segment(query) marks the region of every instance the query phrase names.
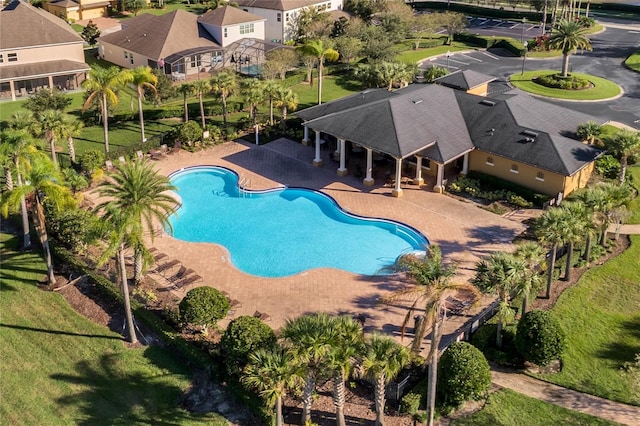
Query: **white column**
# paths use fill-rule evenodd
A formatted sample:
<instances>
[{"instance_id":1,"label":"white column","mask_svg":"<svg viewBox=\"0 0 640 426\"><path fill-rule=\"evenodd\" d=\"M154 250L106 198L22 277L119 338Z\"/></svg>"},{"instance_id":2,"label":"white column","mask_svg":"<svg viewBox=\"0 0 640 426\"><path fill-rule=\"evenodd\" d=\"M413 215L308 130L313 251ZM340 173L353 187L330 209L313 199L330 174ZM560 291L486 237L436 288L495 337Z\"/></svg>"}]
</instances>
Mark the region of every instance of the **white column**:
<instances>
[{"instance_id":1,"label":"white column","mask_svg":"<svg viewBox=\"0 0 640 426\"><path fill-rule=\"evenodd\" d=\"M320 156L320 131L315 131L315 157L313 161L313 165L316 167L322 167L323 163L323 161Z\"/></svg>"},{"instance_id":2,"label":"white column","mask_svg":"<svg viewBox=\"0 0 640 426\"><path fill-rule=\"evenodd\" d=\"M302 142L303 145L308 145L309 141L308 128L306 125L303 127L304 131L304 136Z\"/></svg>"},{"instance_id":3,"label":"white column","mask_svg":"<svg viewBox=\"0 0 640 426\"><path fill-rule=\"evenodd\" d=\"M11 93L12 101L15 101L16 99L15 89L15 85L13 80L10 80L9 83Z\"/></svg>"},{"instance_id":4,"label":"white column","mask_svg":"<svg viewBox=\"0 0 640 426\"><path fill-rule=\"evenodd\" d=\"M413 184L418 186L423 185L424 181L422 177L422 157L416 155L417 162L416 163L416 172L415 177L413 181Z\"/></svg>"},{"instance_id":5,"label":"white column","mask_svg":"<svg viewBox=\"0 0 640 426\"><path fill-rule=\"evenodd\" d=\"M53 89L54 85L53 84L53 76L48 76L49 89Z\"/></svg>"},{"instance_id":6,"label":"white column","mask_svg":"<svg viewBox=\"0 0 640 426\"><path fill-rule=\"evenodd\" d=\"M468 174L469 160L469 154L468 152L464 154L463 159L463 167L461 173L462 175L466 175Z\"/></svg>"},{"instance_id":7,"label":"white column","mask_svg":"<svg viewBox=\"0 0 640 426\"><path fill-rule=\"evenodd\" d=\"M437 179L436 184L434 187L434 192L442 193L444 190L443 186L444 170L444 165L439 163L435 163L437 164Z\"/></svg>"},{"instance_id":8,"label":"white column","mask_svg":"<svg viewBox=\"0 0 640 426\"><path fill-rule=\"evenodd\" d=\"M345 155L346 151L345 146L346 144L345 139L338 139L338 146L340 153L340 166L338 170L337 169L337 174L340 176L346 176L348 172L346 166L346 160Z\"/></svg>"},{"instance_id":9,"label":"white column","mask_svg":"<svg viewBox=\"0 0 640 426\"><path fill-rule=\"evenodd\" d=\"M401 197L403 192L401 188L401 179L402 163L402 159L400 158L396 158L395 182L395 186L392 192L392 196L397 197Z\"/></svg>"},{"instance_id":10,"label":"white column","mask_svg":"<svg viewBox=\"0 0 640 426\"><path fill-rule=\"evenodd\" d=\"M369 186L373 186L375 182L375 181L372 177L372 154L373 150L370 148L366 148L366 176L364 180L363 181L364 185Z\"/></svg>"}]
</instances>

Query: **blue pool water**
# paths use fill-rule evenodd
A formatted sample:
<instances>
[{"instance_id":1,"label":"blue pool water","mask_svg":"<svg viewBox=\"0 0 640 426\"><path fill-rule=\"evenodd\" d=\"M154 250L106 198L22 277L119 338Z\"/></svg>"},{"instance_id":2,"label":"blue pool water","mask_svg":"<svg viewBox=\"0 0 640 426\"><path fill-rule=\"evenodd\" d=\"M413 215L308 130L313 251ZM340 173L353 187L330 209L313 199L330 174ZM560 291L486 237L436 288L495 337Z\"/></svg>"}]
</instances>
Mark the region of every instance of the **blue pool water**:
<instances>
[{"instance_id":1,"label":"blue pool water","mask_svg":"<svg viewBox=\"0 0 640 426\"><path fill-rule=\"evenodd\" d=\"M397 222L354 216L343 211L333 199L317 191L299 188L290 188L256 192L239 190L237 173L221 167L208 166L185 169L171 175L170 179L177 188L183 204L170 219L175 238L192 242L208 242L222 245L229 250L233 264L239 269L249 274L265 277L284 277L314 268L335 268L365 275L388 273L388 267L393 265L399 255L414 250L423 250L428 243L427 239L416 230Z\"/></svg>"}]
</instances>

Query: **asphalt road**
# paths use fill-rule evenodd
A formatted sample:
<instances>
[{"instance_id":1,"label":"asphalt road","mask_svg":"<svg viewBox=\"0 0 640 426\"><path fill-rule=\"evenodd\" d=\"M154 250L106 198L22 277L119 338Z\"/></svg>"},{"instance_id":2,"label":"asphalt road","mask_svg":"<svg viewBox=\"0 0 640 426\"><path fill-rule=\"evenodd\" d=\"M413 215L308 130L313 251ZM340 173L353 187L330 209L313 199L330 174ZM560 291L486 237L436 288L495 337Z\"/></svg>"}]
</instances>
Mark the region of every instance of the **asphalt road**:
<instances>
[{"instance_id":1,"label":"asphalt road","mask_svg":"<svg viewBox=\"0 0 640 426\"><path fill-rule=\"evenodd\" d=\"M570 58L570 71L585 73L606 78L618 84L624 91L622 96L611 101L583 102L545 99L546 101L590 114L603 119L617 121L640 129L640 74L627 69L623 65L624 59L640 46L640 23L600 21L606 27L605 31L591 36L593 51L574 54ZM498 80L490 85L489 96L516 89L507 84L509 75L521 72L524 58L516 57L503 49L491 49L487 51L476 51L465 53L453 53L447 59L446 55L423 62L420 68L425 68L433 64L450 68L451 72L470 69L496 77ZM516 38L530 39L541 33L540 27L534 24L513 21L505 22L494 20L475 20L471 21L468 30L480 34L510 36ZM524 64L526 70L543 69L561 69L562 57L544 59L527 58Z\"/></svg>"}]
</instances>

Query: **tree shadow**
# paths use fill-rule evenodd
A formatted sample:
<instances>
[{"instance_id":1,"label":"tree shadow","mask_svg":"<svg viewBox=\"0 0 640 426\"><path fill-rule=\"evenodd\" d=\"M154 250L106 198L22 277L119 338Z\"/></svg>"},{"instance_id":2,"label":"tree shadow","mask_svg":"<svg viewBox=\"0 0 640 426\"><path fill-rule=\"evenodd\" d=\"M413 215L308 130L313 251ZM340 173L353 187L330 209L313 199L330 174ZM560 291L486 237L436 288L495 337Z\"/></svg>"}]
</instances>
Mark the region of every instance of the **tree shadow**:
<instances>
[{"instance_id":1,"label":"tree shadow","mask_svg":"<svg viewBox=\"0 0 640 426\"><path fill-rule=\"evenodd\" d=\"M194 415L184 410L177 409L176 405L182 393L182 389L173 384L172 376L186 376L188 371L169 358L165 350L157 347L148 347L143 354L157 367L156 371L134 371L127 362L127 354L106 354L100 357L99 367L86 360L77 363L73 372L50 375L53 380L65 382L69 388L81 387L81 391L56 400L62 406L72 406L83 415L75 421L80 425L107 424L121 423L135 424L179 425L194 419Z\"/></svg>"},{"instance_id":2,"label":"tree shadow","mask_svg":"<svg viewBox=\"0 0 640 426\"><path fill-rule=\"evenodd\" d=\"M622 329L622 334L626 340L625 342L619 341L609 343L606 347L601 349L597 352L597 356L603 359L613 361L617 363L621 366L626 362L630 362L634 360L635 355L638 351L638 346L627 342L637 341L640 340L640 316L635 317L625 321L620 324L620 329Z\"/></svg>"},{"instance_id":3,"label":"tree shadow","mask_svg":"<svg viewBox=\"0 0 640 426\"><path fill-rule=\"evenodd\" d=\"M12 324L0 323L0 328L2 327L32 332L42 333L56 335L60 335L78 337L100 338L105 339L122 340L122 338L117 336L109 335L105 335L89 334L70 332L62 330L56 330L41 328L30 327L17 325Z\"/></svg>"}]
</instances>

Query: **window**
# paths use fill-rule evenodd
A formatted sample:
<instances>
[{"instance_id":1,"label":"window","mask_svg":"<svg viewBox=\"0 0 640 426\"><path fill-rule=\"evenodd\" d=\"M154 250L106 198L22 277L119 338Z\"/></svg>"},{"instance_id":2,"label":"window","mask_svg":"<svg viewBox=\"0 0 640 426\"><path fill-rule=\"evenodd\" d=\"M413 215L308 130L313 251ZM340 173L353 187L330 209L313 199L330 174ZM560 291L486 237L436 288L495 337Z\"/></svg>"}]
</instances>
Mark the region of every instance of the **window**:
<instances>
[{"instance_id":1,"label":"window","mask_svg":"<svg viewBox=\"0 0 640 426\"><path fill-rule=\"evenodd\" d=\"M286 13L285 16L285 22L288 22L289 20L289 13Z\"/></svg>"},{"instance_id":2,"label":"window","mask_svg":"<svg viewBox=\"0 0 640 426\"><path fill-rule=\"evenodd\" d=\"M124 54L125 59L128 59L128 53L125 49Z\"/></svg>"},{"instance_id":3,"label":"window","mask_svg":"<svg viewBox=\"0 0 640 426\"><path fill-rule=\"evenodd\" d=\"M133 65L134 65L134 57L132 53L129 53L130 59L130 64Z\"/></svg>"},{"instance_id":4,"label":"window","mask_svg":"<svg viewBox=\"0 0 640 426\"><path fill-rule=\"evenodd\" d=\"M18 61L18 58L17 53L8 53L7 58L8 62L14 62Z\"/></svg>"},{"instance_id":5,"label":"window","mask_svg":"<svg viewBox=\"0 0 640 426\"><path fill-rule=\"evenodd\" d=\"M430 160L428 159L423 159L422 165L425 169L430 170L431 168Z\"/></svg>"},{"instance_id":6,"label":"window","mask_svg":"<svg viewBox=\"0 0 640 426\"><path fill-rule=\"evenodd\" d=\"M192 56L191 57L191 67L194 68L201 66L201 56L199 55L194 55Z\"/></svg>"},{"instance_id":7,"label":"window","mask_svg":"<svg viewBox=\"0 0 640 426\"><path fill-rule=\"evenodd\" d=\"M2 54L0 54L0 63L3 63L4 61L4 55Z\"/></svg>"},{"instance_id":8,"label":"window","mask_svg":"<svg viewBox=\"0 0 640 426\"><path fill-rule=\"evenodd\" d=\"M282 20L282 15L281 13L277 13L277 22L281 22Z\"/></svg>"},{"instance_id":9,"label":"window","mask_svg":"<svg viewBox=\"0 0 640 426\"><path fill-rule=\"evenodd\" d=\"M224 31L224 37L226 38L228 35L228 30L225 26Z\"/></svg>"},{"instance_id":10,"label":"window","mask_svg":"<svg viewBox=\"0 0 640 426\"><path fill-rule=\"evenodd\" d=\"M494 162L493 157L487 157L486 162L487 165L493 166L494 164Z\"/></svg>"},{"instance_id":11,"label":"window","mask_svg":"<svg viewBox=\"0 0 640 426\"><path fill-rule=\"evenodd\" d=\"M510 173L511 172L516 174L519 173L518 165L514 164L512 164L510 169Z\"/></svg>"},{"instance_id":12,"label":"window","mask_svg":"<svg viewBox=\"0 0 640 426\"><path fill-rule=\"evenodd\" d=\"M544 181L545 180L544 173L542 172L538 172L536 176L536 180L540 181Z\"/></svg>"},{"instance_id":13,"label":"window","mask_svg":"<svg viewBox=\"0 0 640 426\"><path fill-rule=\"evenodd\" d=\"M244 24L240 25L240 34L249 34L254 32L254 24L252 23L250 24Z\"/></svg>"}]
</instances>

